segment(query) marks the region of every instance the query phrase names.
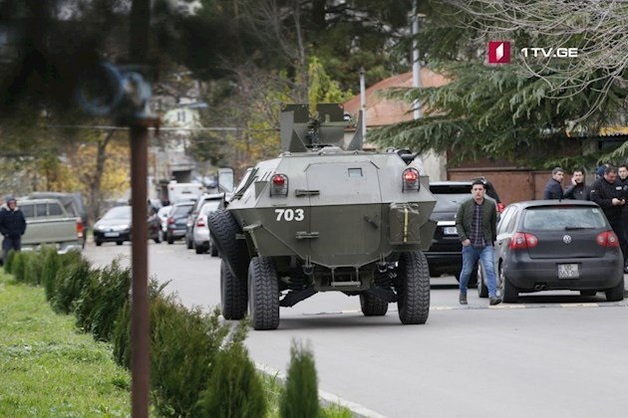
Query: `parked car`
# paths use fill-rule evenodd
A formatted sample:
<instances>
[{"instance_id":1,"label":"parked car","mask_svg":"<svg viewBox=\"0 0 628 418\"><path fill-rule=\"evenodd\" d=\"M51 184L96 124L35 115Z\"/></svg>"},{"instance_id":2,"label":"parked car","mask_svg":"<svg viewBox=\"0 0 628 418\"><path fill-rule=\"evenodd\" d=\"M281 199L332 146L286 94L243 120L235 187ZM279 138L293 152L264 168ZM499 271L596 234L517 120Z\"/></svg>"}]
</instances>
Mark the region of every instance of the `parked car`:
<instances>
[{"instance_id":1,"label":"parked car","mask_svg":"<svg viewBox=\"0 0 628 418\"><path fill-rule=\"evenodd\" d=\"M552 290L578 290L584 296L593 296L599 291L604 291L608 301L621 301L624 297L623 258L618 239L599 206L593 202L576 200L540 200L515 203L508 206L502 215L497 230L497 240L495 248L495 258L500 290L504 302L517 302L519 293ZM480 297L487 292L480 267L479 289Z\"/></svg>"},{"instance_id":2,"label":"parked car","mask_svg":"<svg viewBox=\"0 0 628 418\"><path fill-rule=\"evenodd\" d=\"M132 223L132 207L127 204L122 206L116 206L108 210L95 224L93 233L94 237L94 241L97 246L101 246L103 242L116 242L117 245L121 245L126 241L131 241ZM161 230L161 223L156 213L149 211L147 215L148 229L148 239L151 239L158 243L162 241L163 234Z\"/></svg>"},{"instance_id":3,"label":"parked car","mask_svg":"<svg viewBox=\"0 0 628 418\"><path fill-rule=\"evenodd\" d=\"M74 217L80 217L82 225L83 231L81 244L84 249L85 239L87 235L89 223L87 210L83 201L81 193L42 192L32 192L26 199L56 199L60 201L68 215Z\"/></svg>"},{"instance_id":4,"label":"parked car","mask_svg":"<svg viewBox=\"0 0 628 418\"><path fill-rule=\"evenodd\" d=\"M432 278L445 274L454 275L458 281L462 265L462 246L455 225L455 217L460 204L471 197L471 188L472 180L467 181L440 181L430 182L430 190L437 200L430 219L437 221L437 227L433 237L432 245L425 253ZM504 208L494 186L484 178L487 189L487 196L495 201L499 212ZM469 286L475 286L477 282L475 269L469 281Z\"/></svg>"},{"instance_id":5,"label":"parked car","mask_svg":"<svg viewBox=\"0 0 628 418\"><path fill-rule=\"evenodd\" d=\"M194 247L197 254L200 254L208 252L213 256L217 256L218 252L210 237L209 228L207 222L207 218L208 214L220 208L222 204L223 195L220 193L216 199L208 200L202 207L194 222L193 233L193 237Z\"/></svg>"},{"instance_id":6,"label":"parked car","mask_svg":"<svg viewBox=\"0 0 628 418\"><path fill-rule=\"evenodd\" d=\"M173 205L168 215L166 233L165 237L168 243L169 244L173 244L175 240L183 239L185 236L187 228L187 217L194 207L195 201L183 201Z\"/></svg>"},{"instance_id":7,"label":"parked car","mask_svg":"<svg viewBox=\"0 0 628 418\"><path fill-rule=\"evenodd\" d=\"M164 235L164 237L167 231L167 222L169 213L173 207L170 205L167 206L162 206L158 211L158 216L161 222L162 230Z\"/></svg>"},{"instance_id":8,"label":"parked car","mask_svg":"<svg viewBox=\"0 0 628 418\"><path fill-rule=\"evenodd\" d=\"M219 205L223 201L224 197L224 193L214 193L212 194L205 194L200 197L196 202L191 212L189 213L186 224L186 232L185 237L186 245L188 249L194 249L194 233L196 222L202 207L209 202L218 202Z\"/></svg>"}]
</instances>

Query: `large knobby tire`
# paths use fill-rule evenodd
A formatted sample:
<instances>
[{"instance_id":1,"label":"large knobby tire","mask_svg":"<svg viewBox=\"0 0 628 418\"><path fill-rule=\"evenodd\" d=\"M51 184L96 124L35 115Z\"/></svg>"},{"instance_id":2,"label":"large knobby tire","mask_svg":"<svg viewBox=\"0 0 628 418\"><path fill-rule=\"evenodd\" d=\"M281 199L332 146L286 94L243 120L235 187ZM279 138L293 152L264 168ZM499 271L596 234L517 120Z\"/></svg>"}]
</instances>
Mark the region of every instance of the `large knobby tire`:
<instances>
[{"instance_id":1,"label":"large knobby tire","mask_svg":"<svg viewBox=\"0 0 628 418\"><path fill-rule=\"evenodd\" d=\"M234 276L223 260L221 262L221 273L220 277L221 291L221 305L223 317L228 320L239 320L245 317L247 309L247 282Z\"/></svg>"},{"instance_id":2,"label":"large knobby tire","mask_svg":"<svg viewBox=\"0 0 628 418\"><path fill-rule=\"evenodd\" d=\"M501 294L503 302L508 303L516 303L518 300L518 290L508 279L504 273L502 265L501 267L500 265L499 270L500 281L499 282Z\"/></svg>"},{"instance_id":3,"label":"large knobby tire","mask_svg":"<svg viewBox=\"0 0 628 418\"><path fill-rule=\"evenodd\" d=\"M618 284L618 285L612 288L605 291L605 294L607 301L612 302L620 301L624 299L624 280L623 276L621 280Z\"/></svg>"},{"instance_id":4,"label":"large knobby tire","mask_svg":"<svg viewBox=\"0 0 628 418\"><path fill-rule=\"evenodd\" d=\"M247 279L248 268L250 260L245 241L236 239L236 235L241 232L241 228L231 213L224 209L220 209L210 213L207 218L211 236L216 247L220 255L227 263L233 274L243 280Z\"/></svg>"},{"instance_id":5,"label":"large knobby tire","mask_svg":"<svg viewBox=\"0 0 628 418\"><path fill-rule=\"evenodd\" d=\"M404 324L424 324L427 320L429 315L430 301L430 282L429 269L426 256L420 251L401 254L398 264L397 273L398 312L400 320Z\"/></svg>"},{"instance_id":6,"label":"large knobby tire","mask_svg":"<svg viewBox=\"0 0 628 418\"><path fill-rule=\"evenodd\" d=\"M385 316L388 310L388 302L381 299L367 292L360 294L360 302L362 313L366 316Z\"/></svg>"},{"instance_id":7,"label":"large knobby tire","mask_svg":"<svg viewBox=\"0 0 628 418\"><path fill-rule=\"evenodd\" d=\"M250 262L248 273L248 294L249 314L254 330L273 330L277 328L279 324L279 298L278 277L275 265L272 259L267 257L253 257Z\"/></svg>"}]
</instances>

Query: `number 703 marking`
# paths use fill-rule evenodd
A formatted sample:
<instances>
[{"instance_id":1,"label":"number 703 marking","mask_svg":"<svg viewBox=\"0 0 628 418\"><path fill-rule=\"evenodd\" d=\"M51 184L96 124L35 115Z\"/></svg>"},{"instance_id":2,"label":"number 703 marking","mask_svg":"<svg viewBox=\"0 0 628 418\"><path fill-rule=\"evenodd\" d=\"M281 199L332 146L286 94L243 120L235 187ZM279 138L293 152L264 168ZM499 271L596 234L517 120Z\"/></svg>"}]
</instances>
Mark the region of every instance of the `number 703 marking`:
<instances>
[{"instance_id":1,"label":"number 703 marking","mask_svg":"<svg viewBox=\"0 0 628 418\"><path fill-rule=\"evenodd\" d=\"M300 208L294 209L288 208L286 209L275 209L276 217L276 221L289 221L287 222L296 221L304 221L304 210Z\"/></svg>"}]
</instances>

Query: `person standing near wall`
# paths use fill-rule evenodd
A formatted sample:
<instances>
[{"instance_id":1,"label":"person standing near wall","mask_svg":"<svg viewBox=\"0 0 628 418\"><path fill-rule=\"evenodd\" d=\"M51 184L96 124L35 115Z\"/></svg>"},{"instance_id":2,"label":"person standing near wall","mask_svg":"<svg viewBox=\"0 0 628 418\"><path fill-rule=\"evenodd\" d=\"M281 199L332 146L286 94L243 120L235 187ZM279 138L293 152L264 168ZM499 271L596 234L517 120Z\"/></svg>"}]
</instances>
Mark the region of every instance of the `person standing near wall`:
<instances>
[{"instance_id":1,"label":"person standing near wall","mask_svg":"<svg viewBox=\"0 0 628 418\"><path fill-rule=\"evenodd\" d=\"M567 188L564 193L563 198L567 199L584 200L591 200L590 197L591 187L585 184L585 174L584 169L577 169L573 172L571 180L573 184Z\"/></svg>"},{"instance_id":2,"label":"person standing near wall","mask_svg":"<svg viewBox=\"0 0 628 418\"><path fill-rule=\"evenodd\" d=\"M544 190L544 199L558 199L560 200L564 198L563 195L562 182L564 175L564 170L559 167L555 167L552 171L552 177L547 183Z\"/></svg>"},{"instance_id":3,"label":"person standing near wall","mask_svg":"<svg viewBox=\"0 0 628 418\"><path fill-rule=\"evenodd\" d=\"M17 206L16 200L11 196L6 196L6 207L3 207L0 211L0 232L4 237L2 245L3 253L3 260L7 259L8 254L10 250L21 251L21 238L26 229L26 222L23 214Z\"/></svg>"}]
</instances>

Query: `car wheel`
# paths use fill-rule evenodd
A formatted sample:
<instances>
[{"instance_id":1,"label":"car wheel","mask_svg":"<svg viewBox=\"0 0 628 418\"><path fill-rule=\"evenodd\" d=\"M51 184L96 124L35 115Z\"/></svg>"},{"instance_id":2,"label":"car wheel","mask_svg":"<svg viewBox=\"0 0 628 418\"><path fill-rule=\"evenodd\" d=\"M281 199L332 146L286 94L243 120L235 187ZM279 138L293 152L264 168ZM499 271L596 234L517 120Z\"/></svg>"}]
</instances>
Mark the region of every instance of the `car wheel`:
<instances>
[{"instance_id":1,"label":"car wheel","mask_svg":"<svg viewBox=\"0 0 628 418\"><path fill-rule=\"evenodd\" d=\"M359 295L360 297L360 302L362 313L366 316L385 316L387 312L388 308L388 302L383 300L368 292L364 292Z\"/></svg>"},{"instance_id":2,"label":"car wheel","mask_svg":"<svg viewBox=\"0 0 628 418\"><path fill-rule=\"evenodd\" d=\"M116 245L120 246L123 245L123 241L116 241Z\"/></svg>"},{"instance_id":3,"label":"car wheel","mask_svg":"<svg viewBox=\"0 0 628 418\"><path fill-rule=\"evenodd\" d=\"M624 299L624 279L623 276L617 286L614 287L605 291L605 293L607 301L611 302L620 301Z\"/></svg>"},{"instance_id":4,"label":"car wheel","mask_svg":"<svg viewBox=\"0 0 628 418\"><path fill-rule=\"evenodd\" d=\"M186 235L185 241L186 240L187 249L191 250L191 249L195 248L193 246L193 241L188 239Z\"/></svg>"},{"instance_id":5,"label":"car wheel","mask_svg":"<svg viewBox=\"0 0 628 418\"><path fill-rule=\"evenodd\" d=\"M96 240L94 241L96 246L100 246L102 245L102 241L98 240Z\"/></svg>"},{"instance_id":6,"label":"car wheel","mask_svg":"<svg viewBox=\"0 0 628 418\"><path fill-rule=\"evenodd\" d=\"M397 279L396 288L398 296L398 312L400 320L404 324L424 324L427 320L429 315L430 297L430 280L428 263L423 252L419 251L402 253L399 260L397 270Z\"/></svg>"},{"instance_id":7,"label":"car wheel","mask_svg":"<svg viewBox=\"0 0 628 418\"><path fill-rule=\"evenodd\" d=\"M156 238L155 237L154 242L158 244L162 242L163 240L163 233L160 228L157 233Z\"/></svg>"},{"instance_id":8,"label":"car wheel","mask_svg":"<svg viewBox=\"0 0 628 418\"><path fill-rule=\"evenodd\" d=\"M253 257L250 262L248 273L248 283L249 289L248 294L249 314L254 330L273 330L277 328L279 324L279 295L278 280L276 268L272 259L268 257Z\"/></svg>"},{"instance_id":9,"label":"car wheel","mask_svg":"<svg viewBox=\"0 0 628 418\"><path fill-rule=\"evenodd\" d=\"M218 252L217 248L214 244L211 238L209 240L209 247L208 251L212 257L214 257L218 256Z\"/></svg>"},{"instance_id":10,"label":"car wheel","mask_svg":"<svg viewBox=\"0 0 628 418\"><path fill-rule=\"evenodd\" d=\"M208 225L210 230L211 238L223 258L227 263L233 273L241 279L246 280L248 276L248 270L250 259L246 244L244 240L236 238L236 235L242 232L240 227L231 213L224 209L214 211L207 217Z\"/></svg>"},{"instance_id":11,"label":"car wheel","mask_svg":"<svg viewBox=\"0 0 628 418\"><path fill-rule=\"evenodd\" d=\"M171 234L167 234L167 243L171 245L174 243L174 239L172 235Z\"/></svg>"},{"instance_id":12,"label":"car wheel","mask_svg":"<svg viewBox=\"0 0 628 418\"><path fill-rule=\"evenodd\" d=\"M518 291L516 287L512 285L505 275L502 267L500 264L499 271L499 275L500 281L499 279L500 291L502 296L503 302L508 303L516 303L518 300Z\"/></svg>"},{"instance_id":13,"label":"car wheel","mask_svg":"<svg viewBox=\"0 0 628 418\"><path fill-rule=\"evenodd\" d=\"M239 320L244 318L247 310L247 282L240 280L232 274L226 263L222 259L221 264L221 274L220 278L221 290L221 308L223 317L228 320Z\"/></svg>"},{"instance_id":14,"label":"car wheel","mask_svg":"<svg viewBox=\"0 0 628 418\"><path fill-rule=\"evenodd\" d=\"M476 274L478 297L481 298L487 298L489 294L487 285L486 284L486 279L484 278L483 269L481 263L478 263Z\"/></svg>"},{"instance_id":15,"label":"car wheel","mask_svg":"<svg viewBox=\"0 0 628 418\"><path fill-rule=\"evenodd\" d=\"M196 255L197 254L201 254L205 253L204 247L203 246L195 245L194 247Z\"/></svg>"}]
</instances>

